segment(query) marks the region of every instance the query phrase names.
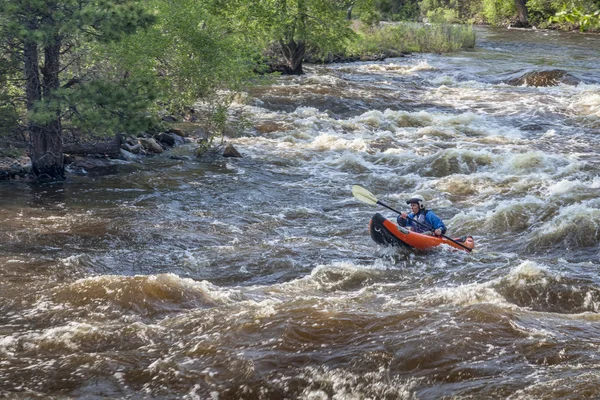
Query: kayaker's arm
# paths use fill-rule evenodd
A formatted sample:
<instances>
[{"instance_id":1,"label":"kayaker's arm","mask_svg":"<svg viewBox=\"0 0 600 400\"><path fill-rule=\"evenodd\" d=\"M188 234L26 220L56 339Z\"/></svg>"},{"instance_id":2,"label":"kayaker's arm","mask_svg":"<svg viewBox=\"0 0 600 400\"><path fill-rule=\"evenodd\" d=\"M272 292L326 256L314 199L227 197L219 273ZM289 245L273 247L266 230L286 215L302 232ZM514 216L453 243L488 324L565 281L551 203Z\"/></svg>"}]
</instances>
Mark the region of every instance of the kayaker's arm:
<instances>
[{"instance_id":1,"label":"kayaker's arm","mask_svg":"<svg viewBox=\"0 0 600 400\"><path fill-rule=\"evenodd\" d=\"M402 213L399 214L397 218L397 222L399 226L405 227L408 225L413 225L409 222L411 221L407 219L407 213L402 212Z\"/></svg>"},{"instance_id":2,"label":"kayaker's arm","mask_svg":"<svg viewBox=\"0 0 600 400\"><path fill-rule=\"evenodd\" d=\"M439 230L441 232L437 235L443 235L446 233L447 229L445 225L441 219L432 211L430 210L429 209L426 215L426 221L433 229L435 231Z\"/></svg>"}]
</instances>

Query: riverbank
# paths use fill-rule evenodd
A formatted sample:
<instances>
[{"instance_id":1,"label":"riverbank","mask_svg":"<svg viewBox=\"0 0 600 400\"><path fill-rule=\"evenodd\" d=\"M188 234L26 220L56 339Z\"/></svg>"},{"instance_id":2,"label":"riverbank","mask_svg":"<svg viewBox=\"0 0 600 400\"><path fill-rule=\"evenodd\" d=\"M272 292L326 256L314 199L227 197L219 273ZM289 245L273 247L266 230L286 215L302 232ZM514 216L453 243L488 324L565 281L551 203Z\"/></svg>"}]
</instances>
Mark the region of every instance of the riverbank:
<instances>
[{"instance_id":1,"label":"riverbank","mask_svg":"<svg viewBox=\"0 0 600 400\"><path fill-rule=\"evenodd\" d=\"M174 127L154 135L148 134L141 134L136 137L115 137L111 139L84 143L66 143L63 148L65 165L68 173L73 174L87 174L91 173L100 174L111 171L114 166L123 161L134 161L140 157L160 154L176 146L198 141L200 137L189 137L187 133L180 129ZM17 143L5 140L0 142L0 148L4 149L0 154L0 180L33 180L31 161L27 153L26 143ZM19 147L14 147L15 143Z\"/></svg>"},{"instance_id":2,"label":"riverbank","mask_svg":"<svg viewBox=\"0 0 600 400\"><path fill-rule=\"evenodd\" d=\"M466 48L473 48L475 44L475 35L470 27L439 24L395 23L369 27L355 20L353 27L356 34L355 40L342 52L322 54L316 51L306 55L305 63L327 63L369 61L382 61L388 58L404 57L409 54L426 52L443 53ZM144 134L137 138L127 138L123 143L99 142L88 144L86 148L75 143L76 152L68 151L69 144L64 144L64 153L74 155L78 157L66 157L65 162L68 167L73 165L78 171L89 169L91 165L103 164L100 160L130 160L140 155L161 153L181 141L177 136L184 133L176 128L174 132L162 132L154 135ZM7 149L0 157L0 180L24 180L31 179L31 164L26 153L27 143L20 142L17 147L12 147L9 141L0 141L0 149ZM281 60L270 65L269 72L280 72L285 73L288 69ZM196 140L209 140L205 135L199 135ZM84 158L92 158L94 162L83 162ZM170 118L171 123L177 118ZM273 59L278 60L274 54Z\"/></svg>"},{"instance_id":3,"label":"riverbank","mask_svg":"<svg viewBox=\"0 0 600 400\"><path fill-rule=\"evenodd\" d=\"M66 144L64 150L66 171L68 175L91 175L95 176L113 173L120 164L140 161L145 157L151 157L168 152L176 147L188 144L196 147L194 153L197 158L201 158L206 154L216 154L226 158L237 158L242 156L231 143L224 142L216 145L212 145L205 131L198 126L186 124L189 129L183 129L176 123L163 132L155 134L141 134L136 137L131 136L123 138L118 137L108 140L85 144ZM9 149L0 153L0 181L13 180L20 180L29 181L34 179L31 162L23 143L18 149L10 146L7 141L0 141L0 148ZM177 158L177 154L170 157Z\"/></svg>"}]
</instances>

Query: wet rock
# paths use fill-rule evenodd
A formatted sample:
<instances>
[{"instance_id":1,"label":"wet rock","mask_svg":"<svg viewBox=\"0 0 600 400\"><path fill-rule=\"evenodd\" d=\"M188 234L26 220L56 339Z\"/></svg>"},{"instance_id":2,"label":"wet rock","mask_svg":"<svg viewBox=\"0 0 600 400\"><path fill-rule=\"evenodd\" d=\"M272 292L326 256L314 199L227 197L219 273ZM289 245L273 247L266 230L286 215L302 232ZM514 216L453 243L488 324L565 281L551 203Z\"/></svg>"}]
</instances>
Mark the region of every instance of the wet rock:
<instances>
[{"instance_id":1,"label":"wet rock","mask_svg":"<svg viewBox=\"0 0 600 400\"><path fill-rule=\"evenodd\" d=\"M114 159L98 157L89 157L75 156L70 164L68 165L67 170L71 173L81 175L101 176L103 175L114 174L118 172L118 166L124 161L119 161Z\"/></svg>"},{"instance_id":2,"label":"wet rock","mask_svg":"<svg viewBox=\"0 0 600 400\"><path fill-rule=\"evenodd\" d=\"M168 131L168 133L171 133L181 137L185 137L188 135L182 129L176 128L170 128Z\"/></svg>"},{"instance_id":3,"label":"wet rock","mask_svg":"<svg viewBox=\"0 0 600 400\"><path fill-rule=\"evenodd\" d=\"M163 133L156 134L153 138L162 145L168 147L173 147L175 144L175 138L167 133L161 132Z\"/></svg>"},{"instance_id":4,"label":"wet rock","mask_svg":"<svg viewBox=\"0 0 600 400\"><path fill-rule=\"evenodd\" d=\"M523 73L522 71L512 75L502 80L506 84L514 86L520 86L527 85L525 86L543 87L556 86L560 84L577 85L581 81L565 71L557 69L553 70L533 71Z\"/></svg>"},{"instance_id":5,"label":"wet rock","mask_svg":"<svg viewBox=\"0 0 600 400\"><path fill-rule=\"evenodd\" d=\"M64 164L67 165L71 164L76 161L76 156L74 155L68 154L64 154L63 157Z\"/></svg>"},{"instance_id":6,"label":"wet rock","mask_svg":"<svg viewBox=\"0 0 600 400\"><path fill-rule=\"evenodd\" d=\"M81 156L97 154L102 154L108 156L112 156L119 157L119 151L124 141L119 135L116 135L108 140L87 141L63 143L63 153L72 155Z\"/></svg>"},{"instance_id":7,"label":"wet rock","mask_svg":"<svg viewBox=\"0 0 600 400\"><path fill-rule=\"evenodd\" d=\"M0 158L0 180L8 180L25 178L27 176L31 173L31 162L30 158L26 156L23 156L19 158Z\"/></svg>"},{"instance_id":8,"label":"wet rock","mask_svg":"<svg viewBox=\"0 0 600 400\"><path fill-rule=\"evenodd\" d=\"M291 129L291 128L288 124L280 122L274 121L266 121L256 126L257 131L260 133L269 133L281 131L287 131Z\"/></svg>"},{"instance_id":9,"label":"wet rock","mask_svg":"<svg viewBox=\"0 0 600 400\"><path fill-rule=\"evenodd\" d=\"M139 141L142 147L147 151L151 153L155 153L158 154L163 153L164 150L162 146L153 138L138 138Z\"/></svg>"},{"instance_id":10,"label":"wet rock","mask_svg":"<svg viewBox=\"0 0 600 400\"><path fill-rule=\"evenodd\" d=\"M133 161L137 160L138 156L135 154L129 151L122 149L121 150L121 157L126 161Z\"/></svg>"},{"instance_id":11,"label":"wet rock","mask_svg":"<svg viewBox=\"0 0 600 400\"><path fill-rule=\"evenodd\" d=\"M122 150L124 150L133 154L139 154L143 153L143 150L141 144L136 140L135 144L129 144L129 142L122 145Z\"/></svg>"},{"instance_id":12,"label":"wet rock","mask_svg":"<svg viewBox=\"0 0 600 400\"><path fill-rule=\"evenodd\" d=\"M235 147L231 144L227 144L223 152L223 157L230 157L241 158L242 156Z\"/></svg>"},{"instance_id":13,"label":"wet rock","mask_svg":"<svg viewBox=\"0 0 600 400\"><path fill-rule=\"evenodd\" d=\"M134 146L139 144L137 137L130 136L126 138L125 137L123 145L124 144L126 144L130 146Z\"/></svg>"},{"instance_id":14,"label":"wet rock","mask_svg":"<svg viewBox=\"0 0 600 400\"><path fill-rule=\"evenodd\" d=\"M177 122L177 118L175 116L171 115L164 115L166 116L162 117L162 120L166 122Z\"/></svg>"},{"instance_id":15,"label":"wet rock","mask_svg":"<svg viewBox=\"0 0 600 400\"><path fill-rule=\"evenodd\" d=\"M158 141L161 144L169 147L173 147L177 145L181 145L185 143L185 142L184 138L174 133L160 133L154 136L154 139Z\"/></svg>"}]
</instances>

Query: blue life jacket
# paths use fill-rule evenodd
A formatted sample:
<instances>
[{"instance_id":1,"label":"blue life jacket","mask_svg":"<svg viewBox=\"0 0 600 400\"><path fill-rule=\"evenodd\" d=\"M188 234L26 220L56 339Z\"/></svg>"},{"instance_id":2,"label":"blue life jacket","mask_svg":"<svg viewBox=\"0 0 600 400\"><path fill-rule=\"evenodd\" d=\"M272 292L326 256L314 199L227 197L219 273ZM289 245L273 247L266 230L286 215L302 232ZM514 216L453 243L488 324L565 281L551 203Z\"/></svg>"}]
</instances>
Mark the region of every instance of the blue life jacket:
<instances>
[{"instance_id":1,"label":"blue life jacket","mask_svg":"<svg viewBox=\"0 0 600 400\"><path fill-rule=\"evenodd\" d=\"M397 218L397 222L399 226L408 227L412 228L412 231L419 233L430 231L432 232L439 228L444 235L447 229L443 222L433 211L429 210L420 210L416 215L412 213L408 213L408 219L404 219L399 215ZM413 219L420 223L413 223L412 219Z\"/></svg>"}]
</instances>

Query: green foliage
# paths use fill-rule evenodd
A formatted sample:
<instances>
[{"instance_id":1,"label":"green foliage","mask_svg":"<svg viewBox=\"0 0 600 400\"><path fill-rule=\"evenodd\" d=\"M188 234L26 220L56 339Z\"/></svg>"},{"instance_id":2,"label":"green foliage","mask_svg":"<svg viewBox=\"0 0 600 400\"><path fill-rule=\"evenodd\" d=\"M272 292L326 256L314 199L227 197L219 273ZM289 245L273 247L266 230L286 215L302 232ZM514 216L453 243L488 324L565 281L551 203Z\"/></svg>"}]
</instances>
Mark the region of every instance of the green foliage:
<instances>
[{"instance_id":1,"label":"green foliage","mask_svg":"<svg viewBox=\"0 0 600 400\"><path fill-rule=\"evenodd\" d=\"M530 22L534 25L541 28L545 28L551 25L557 26L563 29L576 29L585 25L584 29L594 28L594 14L600 7L600 0L528 0L526 4Z\"/></svg>"},{"instance_id":2,"label":"green foliage","mask_svg":"<svg viewBox=\"0 0 600 400\"><path fill-rule=\"evenodd\" d=\"M192 107L195 102L200 100L205 106L203 110L205 124L211 135L222 135L226 121L224 110L228 108L235 93L244 89L256 78L255 71L260 69L260 52L266 45L264 27L254 21L245 22L237 13L245 13L248 20L248 13L256 12L254 2L238 2L238 9L234 1L212 2L200 2L193 0L152 0L147 3L155 13L157 20L152 28L128 37L121 41L97 50L101 59L109 60L110 64L116 66L116 72L123 71L140 80L147 80L157 95L152 107L154 113L164 110L170 113L182 112Z\"/></svg>"},{"instance_id":3,"label":"green foliage","mask_svg":"<svg viewBox=\"0 0 600 400\"><path fill-rule=\"evenodd\" d=\"M531 24L537 27L542 28L546 28L549 24L549 17L555 15L562 7L563 0L528 0L526 4L528 12L528 17Z\"/></svg>"},{"instance_id":4,"label":"green foliage","mask_svg":"<svg viewBox=\"0 0 600 400\"><path fill-rule=\"evenodd\" d=\"M65 128L107 136L116 134L121 132L136 133L146 130L156 122L146 114L151 104L156 98L156 94L151 83L145 79L138 79L134 77L127 77L119 80L96 80L85 83L72 90L64 91L63 103L61 108L65 122Z\"/></svg>"},{"instance_id":5,"label":"green foliage","mask_svg":"<svg viewBox=\"0 0 600 400\"><path fill-rule=\"evenodd\" d=\"M15 39L21 41L32 41L44 45L52 44L56 37L66 38L73 35L86 35L95 40L106 41L114 41L134 32L141 27L148 26L152 24L155 17L140 6L141 2L137 0L120 0L116 1L104 0L31 0L14 1L10 0L0 0L0 12L3 16L3 30Z\"/></svg>"},{"instance_id":6,"label":"green foliage","mask_svg":"<svg viewBox=\"0 0 600 400\"><path fill-rule=\"evenodd\" d=\"M600 9L590 13L587 13L579 7L570 8L564 7L563 10L555 14L555 16L551 17L549 21L561 24L564 24L575 27L579 27L579 31L596 30L600 30Z\"/></svg>"},{"instance_id":7,"label":"green foliage","mask_svg":"<svg viewBox=\"0 0 600 400\"><path fill-rule=\"evenodd\" d=\"M423 14L425 14L430 11L433 11L440 8L457 9L460 7L460 2L457 0L421 0L420 3L420 7Z\"/></svg>"},{"instance_id":8,"label":"green foliage","mask_svg":"<svg viewBox=\"0 0 600 400\"><path fill-rule=\"evenodd\" d=\"M15 131L18 126L19 122L19 114L17 109L12 101L11 97L4 88L0 88L0 136L6 136Z\"/></svg>"},{"instance_id":9,"label":"green foliage","mask_svg":"<svg viewBox=\"0 0 600 400\"><path fill-rule=\"evenodd\" d=\"M427 18L431 21L443 23L472 23L472 21L481 21L483 9L483 0L467 0L463 1L453 0L421 0L419 3L421 16Z\"/></svg>"},{"instance_id":10,"label":"green foliage","mask_svg":"<svg viewBox=\"0 0 600 400\"><path fill-rule=\"evenodd\" d=\"M335 49L352 37L353 33L346 18L346 11L329 0L266 0L261 2L265 7L262 15L266 16L266 22L269 27L268 35L276 42L288 43L292 41L305 43L309 46L317 47L324 52Z\"/></svg>"},{"instance_id":11,"label":"green foliage","mask_svg":"<svg viewBox=\"0 0 600 400\"><path fill-rule=\"evenodd\" d=\"M21 93L15 84L17 73L17 69L16 60L8 58L0 54L0 137L8 135L16 130L19 124L20 116L24 111L19 108L19 104L15 100Z\"/></svg>"},{"instance_id":12,"label":"green foliage","mask_svg":"<svg viewBox=\"0 0 600 400\"><path fill-rule=\"evenodd\" d=\"M144 112L154 97L146 83L133 79L113 79L105 61L95 63L91 56L96 42L111 43L153 23L156 17L145 9L141 1L135 0L110 1L106 0L23 0L19 2L0 0L0 31L4 34L0 42L9 53L10 57L22 60L20 48L26 43L33 43L40 52L45 52L45 57L39 57L39 65L31 64L25 66L31 70L42 72L41 83L42 98L28 97L31 106L26 118L43 126L59 120L64 128L80 131L110 132L138 130L145 123ZM7 95L15 105L11 120L2 120L9 124L18 124L14 116L22 107L25 91L22 86ZM52 55L60 70L49 69L40 62L50 63L48 48L60 45L60 51ZM42 85L54 81L63 87ZM26 81L27 85L36 85L35 78L33 82ZM2 116L7 114L4 106Z\"/></svg>"},{"instance_id":13,"label":"green foliage","mask_svg":"<svg viewBox=\"0 0 600 400\"><path fill-rule=\"evenodd\" d=\"M358 39L348 49L350 55L361 57L370 54L380 54L393 55L405 52L449 52L461 49L473 48L475 44L475 34L470 26L439 24L423 24L406 22L392 25L377 29L371 32L362 33Z\"/></svg>"},{"instance_id":14,"label":"green foliage","mask_svg":"<svg viewBox=\"0 0 600 400\"><path fill-rule=\"evenodd\" d=\"M426 17L433 22L466 22L473 21L484 22L494 25L505 25L517 16L516 0L468 0L464 1L452 0L420 0L421 17ZM526 5L529 22L535 26L545 28L552 23L566 29L579 28L583 30L598 30L596 11L600 8L600 0L527 0ZM456 13L453 14L447 10L451 10Z\"/></svg>"},{"instance_id":15,"label":"green foliage","mask_svg":"<svg viewBox=\"0 0 600 400\"><path fill-rule=\"evenodd\" d=\"M419 4L418 0L377 0L374 6L376 10L380 13L383 19L394 21L417 21L420 13Z\"/></svg>"},{"instance_id":16,"label":"green foliage","mask_svg":"<svg viewBox=\"0 0 600 400\"><path fill-rule=\"evenodd\" d=\"M434 23L445 23L450 24L459 22L458 14L456 10L443 8L438 8L434 10L428 11L426 15L429 22Z\"/></svg>"},{"instance_id":17,"label":"green foliage","mask_svg":"<svg viewBox=\"0 0 600 400\"><path fill-rule=\"evenodd\" d=\"M360 21L365 25L371 29L377 25L378 25L381 19L381 14L375 10L372 9L364 12L360 14Z\"/></svg>"},{"instance_id":18,"label":"green foliage","mask_svg":"<svg viewBox=\"0 0 600 400\"><path fill-rule=\"evenodd\" d=\"M16 148L11 146L9 146L4 148L0 148L0 157L12 158L16 159L22 157L24 154L23 149Z\"/></svg>"},{"instance_id":19,"label":"green foliage","mask_svg":"<svg viewBox=\"0 0 600 400\"><path fill-rule=\"evenodd\" d=\"M419 4L421 12L421 16L425 17L429 14L435 17L438 13L443 17L445 13L445 10L454 10L456 13L456 18L465 21L471 18L482 10L481 4L482 0L421 0Z\"/></svg>"},{"instance_id":20,"label":"green foliage","mask_svg":"<svg viewBox=\"0 0 600 400\"><path fill-rule=\"evenodd\" d=\"M493 25L500 25L504 22L508 20L515 15L517 11L515 5L514 0L483 0L483 14L485 17L487 22Z\"/></svg>"}]
</instances>

